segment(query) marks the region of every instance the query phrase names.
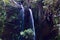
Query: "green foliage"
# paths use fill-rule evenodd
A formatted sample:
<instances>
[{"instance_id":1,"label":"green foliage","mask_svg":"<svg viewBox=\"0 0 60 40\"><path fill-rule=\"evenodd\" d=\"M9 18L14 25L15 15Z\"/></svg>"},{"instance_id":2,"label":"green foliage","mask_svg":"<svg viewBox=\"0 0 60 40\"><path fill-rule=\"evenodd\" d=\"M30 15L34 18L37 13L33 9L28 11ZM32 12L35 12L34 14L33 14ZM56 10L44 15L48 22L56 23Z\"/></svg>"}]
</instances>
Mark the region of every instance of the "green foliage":
<instances>
[{"instance_id":1,"label":"green foliage","mask_svg":"<svg viewBox=\"0 0 60 40\"><path fill-rule=\"evenodd\" d=\"M31 38L34 34L33 35L33 30L32 29L29 29L25 30L21 32L20 31L20 35L21 35L26 38L29 38L27 37Z\"/></svg>"},{"instance_id":2,"label":"green foliage","mask_svg":"<svg viewBox=\"0 0 60 40\"><path fill-rule=\"evenodd\" d=\"M48 5L53 4L53 0L43 0L42 3L43 1L44 5Z\"/></svg>"},{"instance_id":3,"label":"green foliage","mask_svg":"<svg viewBox=\"0 0 60 40\"><path fill-rule=\"evenodd\" d=\"M0 37L1 35L3 30L4 22L6 15L5 17L6 13L5 10L3 5L4 5L2 0L0 0Z\"/></svg>"},{"instance_id":4,"label":"green foliage","mask_svg":"<svg viewBox=\"0 0 60 40\"><path fill-rule=\"evenodd\" d=\"M9 4L10 3L9 0L4 0L2 1L6 4Z\"/></svg>"}]
</instances>

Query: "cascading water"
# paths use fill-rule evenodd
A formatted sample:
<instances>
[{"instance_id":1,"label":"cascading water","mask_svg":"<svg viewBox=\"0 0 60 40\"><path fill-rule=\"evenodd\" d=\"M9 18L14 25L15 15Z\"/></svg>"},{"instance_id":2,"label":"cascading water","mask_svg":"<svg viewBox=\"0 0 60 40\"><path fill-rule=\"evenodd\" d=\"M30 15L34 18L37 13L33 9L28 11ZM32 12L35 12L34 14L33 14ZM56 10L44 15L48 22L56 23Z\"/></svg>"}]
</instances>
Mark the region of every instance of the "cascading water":
<instances>
[{"instance_id":1,"label":"cascading water","mask_svg":"<svg viewBox=\"0 0 60 40\"><path fill-rule=\"evenodd\" d=\"M24 8L21 2L20 4L19 4L13 0L9 0L15 4L15 6L17 6L19 11L21 12L19 13L18 14L18 19L22 25L21 24L22 29L20 30L23 30L24 25L23 27L24 21Z\"/></svg>"},{"instance_id":2,"label":"cascading water","mask_svg":"<svg viewBox=\"0 0 60 40\"><path fill-rule=\"evenodd\" d=\"M30 16L32 23L32 27L33 33L34 35L33 40L35 40L35 33L34 22L32 11L29 7L30 15Z\"/></svg>"},{"instance_id":3,"label":"cascading water","mask_svg":"<svg viewBox=\"0 0 60 40\"><path fill-rule=\"evenodd\" d=\"M20 13L18 15L18 19L20 22L20 30L23 31L24 29L24 8L22 4L20 5L21 7L20 8L22 9L19 9ZM18 40L22 40L23 39L20 35L19 37L20 39Z\"/></svg>"},{"instance_id":4,"label":"cascading water","mask_svg":"<svg viewBox=\"0 0 60 40\"><path fill-rule=\"evenodd\" d=\"M10 17L14 14L15 15L15 12L14 12L15 11L14 8L16 8L17 13L16 14L18 14L18 15L16 15L17 16L17 19L13 19L13 20L11 20L10 24L9 24L10 26L9 26L9 29L11 29L11 27L12 27L12 30L14 30L14 31L11 31L12 34L8 34L8 35L11 35L11 38L9 37L5 39L9 39L9 40L11 39L11 40L22 40L22 38L20 34L20 31L23 31L24 30L23 28L24 28L24 8L22 4L18 4L17 2L15 2L15 0L10 0L10 6L13 7L11 10L9 9L10 11L8 12L8 14L10 13L11 15ZM14 24L14 28L12 27L11 23ZM9 33L10 31L8 30L9 32L6 32ZM12 12L12 14L10 12ZM5 1L4 4L5 4ZM5 6L7 6L5 5ZM11 10L13 10L11 11ZM15 25L15 24L17 24ZM18 25L16 26L16 25ZM4 0L3 0L4 1ZM18 11L17 10L18 10ZM8 25L8 24L7 25ZM7 26L6 26L7 27ZM16 31L16 32L15 32ZM10 39L9 38L10 38Z\"/></svg>"},{"instance_id":5,"label":"cascading water","mask_svg":"<svg viewBox=\"0 0 60 40\"><path fill-rule=\"evenodd\" d=\"M20 9L21 8L20 10L19 8L20 12L18 15L18 20L19 18L21 25L22 23L21 27L22 29L20 30L23 30L24 26L24 8L22 4L21 5Z\"/></svg>"},{"instance_id":6,"label":"cascading water","mask_svg":"<svg viewBox=\"0 0 60 40\"><path fill-rule=\"evenodd\" d=\"M25 28L25 26L24 26L24 18L26 18L24 17L24 12L25 12L24 8L22 4L19 4L13 0L10 0L12 6L17 8L19 12L18 15L17 14L18 22L17 22L17 26L15 24L16 22L13 23L13 22L15 19L13 21L11 21L16 27L15 27L15 29L13 28L14 31L11 31L12 34L11 36L12 37L13 34L13 38L11 38L12 40L25 40L25 38L22 37L20 34L21 31L24 31ZM32 10L30 8L28 8L29 9L29 13L28 13L30 16L29 16L29 19L27 18L28 21L32 23L27 23L30 24L31 26L30 25L28 29L31 28L33 30L33 35L34 35L34 37L32 38L32 40L35 40L35 28L34 28L34 19L33 19ZM30 40L31 38L26 40ZM9 29L12 29L9 27ZM10 40L8 36L8 39ZM18 36L16 37L16 35ZM13 5L14 4L14 6ZM15 30L15 29L17 29ZM28 16L27 16L28 17ZM26 23L25 23L26 24ZM8 25L8 24L7 25ZM10 24L9 24L10 25ZM16 32L15 31L16 31ZM10 35L10 34L9 34Z\"/></svg>"},{"instance_id":7,"label":"cascading water","mask_svg":"<svg viewBox=\"0 0 60 40\"><path fill-rule=\"evenodd\" d=\"M13 0L16 6L18 5L18 11L19 11L18 15L18 19L19 23L17 24L19 24L19 28L18 29L20 30L18 34L21 34L19 33L24 30L24 8L21 2L20 4L19 4ZM23 40L23 37L20 35L18 36L18 40Z\"/></svg>"}]
</instances>

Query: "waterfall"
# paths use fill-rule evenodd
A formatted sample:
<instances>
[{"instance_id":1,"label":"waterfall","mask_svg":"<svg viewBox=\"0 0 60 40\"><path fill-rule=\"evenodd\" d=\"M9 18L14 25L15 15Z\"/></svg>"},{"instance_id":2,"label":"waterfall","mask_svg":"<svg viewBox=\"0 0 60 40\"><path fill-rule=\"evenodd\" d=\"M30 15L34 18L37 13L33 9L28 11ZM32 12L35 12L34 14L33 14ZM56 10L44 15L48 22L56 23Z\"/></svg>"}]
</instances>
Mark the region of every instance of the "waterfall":
<instances>
[{"instance_id":1,"label":"waterfall","mask_svg":"<svg viewBox=\"0 0 60 40\"><path fill-rule=\"evenodd\" d=\"M21 37L20 32L24 30L24 8L22 4L18 4L15 0L10 0L11 4L10 2L11 6L12 6L17 8L18 10L18 15L17 16L18 20L18 24L17 22L18 26L18 27L15 28L18 30L17 36L18 34L18 36L17 40L22 40L24 38Z\"/></svg>"},{"instance_id":2,"label":"waterfall","mask_svg":"<svg viewBox=\"0 0 60 40\"><path fill-rule=\"evenodd\" d=\"M24 8L22 4L21 5L20 13L18 15L21 22L22 20L22 23L20 22L22 24L21 27L22 29L20 30L25 30L23 29L24 27Z\"/></svg>"},{"instance_id":3,"label":"waterfall","mask_svg":"<svg viewBox=\"0 0 60 40\"><path fill-rule=\"evenodd\" d=\"M24 8L22 4L21 4L19 8L17 9L19 9L18 18L19 22L19 26L20 32L24 30ZM22 40L23 39L20 35L18 38L18 40Z\"/></svg>"},{"instance_id":4,"label":"waterfall","mask_svg":"<svg viewBox=\"0 0 60 40\"><path fill-rule=\"evenodd\" d=\"M30 8L29 8L31 20L32 22L33 29L34 33L33 31L34 35L34 36L33 40L35 40L35 33L34 22L32 11Z\"/></svg>"},{"instance_id":5,"label":"waterfall","mask_svg":"<svg viewBox=\"0 0 60 40\"><path fill-rule=\"evenodd\" d=\"M18 4L15 0L10 0L11 4L14 4L14 7L17 7L19 12L18 15L18 20L21 22L18 24L21 24L21 30L23 30L24 24L23 26L24 22L24 8L22 4Z\"/></svg>"}]
</instances>

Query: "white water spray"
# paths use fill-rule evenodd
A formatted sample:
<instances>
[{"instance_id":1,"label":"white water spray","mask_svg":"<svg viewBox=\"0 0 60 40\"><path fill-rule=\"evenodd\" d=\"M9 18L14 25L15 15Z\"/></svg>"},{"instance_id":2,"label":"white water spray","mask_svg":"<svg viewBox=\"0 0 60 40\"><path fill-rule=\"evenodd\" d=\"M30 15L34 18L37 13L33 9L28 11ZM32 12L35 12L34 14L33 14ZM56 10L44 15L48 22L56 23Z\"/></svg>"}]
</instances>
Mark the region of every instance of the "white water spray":
<instances>
[{"instance_id":1,"label":"white water spray","mask_svg":"<svg viewBox=\"0 0 60 40\"><path fill-rule=\"evenodd\" d=\"M35 32L34 21L33 17L32 10L29 8L31 20L32 20L33 31L34 35L33 40L35 40Z\"/></svg>"}]
</instances>

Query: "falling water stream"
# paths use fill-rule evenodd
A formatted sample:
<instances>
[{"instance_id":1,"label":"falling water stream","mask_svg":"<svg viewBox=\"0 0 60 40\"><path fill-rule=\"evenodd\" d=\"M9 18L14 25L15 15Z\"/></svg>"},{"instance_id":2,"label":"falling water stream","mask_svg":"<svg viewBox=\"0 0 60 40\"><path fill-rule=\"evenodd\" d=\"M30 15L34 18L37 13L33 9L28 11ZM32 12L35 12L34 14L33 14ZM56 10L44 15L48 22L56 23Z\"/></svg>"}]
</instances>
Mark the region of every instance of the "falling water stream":
<instances>
[{"instance_id":1,"label":"falling water stream","mask_svg":"<svg viewBox=\"0 0 60 40\"><path fill-rule=\"evenodd\" d=\"M20 12L18 15L18 20L19 18L21 25L22 23L21 27L21 30L25 30L23 29L24 27L24 8L22 4L19 6L21 6L20 9L21 7Z\"/></svg>"},{"instance_id":2,"label":"falling water stream","mask_svg":"<svg viewBox=\"0 0 60 40\"><path fill-rule=\"evenodd\" d=\"M20 26L19 26L21 31L25 30L24 29L24 8L22 4L18 5L21 6L17 9L19 9L18 17L19 23L20 21ZM20 36L19 35L18 40L25 40ZM18 3L16 2L15 2L16 4Z\"/></svg>"},{"instance_id":3,"label":"falling water stream","mask_svg":"<svg viewBox=\"0 0 60 40\"><path fill-rule=\"evenodd\" d=\"M19 4L13 0L10 0L11 4L13 2L15 6L19 7L17 6L21 7L19 9L20 13L18 15L18 21L19 19L21 26L20 24L21 30L22 32L24 29L24 8L22 4ZM34 35L33 40L35 40L35 33L34 22L32 11L29 7L30 16L31 22L33 33ZM21 40L23 39L20 39L20 35L17 40ZM5 0L3 0L3 1L4 1Z\"/></svg>"},{"instance_id":4,"label":"falling water stream","mask_svg":"<svg viewBox=\"0 0 60 40\"><path fill-rule=\"evenodd\" d=\"M21 19L22 21L21 30L24 30L24 8L22 4L20 5L21 11L20 9L19 19L21 17L20 21ZM32 23L32 28L34 35L33 40L35 40L35 33L34 22L32 11L29 7L30 16ZM15 3L17 4L16 1Z\"/></svg>"},{"instance_id":5,"label":"falling water stream","mask_svg":"<svg viewBox=\"0 0 60 40\"><path fill-rule=\"evenodd\" d=\"M33 34L34 34L33 40L35 40L35 33L34 22L32 11L29 7L30 15L32 23Z\"/></svg>"}]
</instances>

